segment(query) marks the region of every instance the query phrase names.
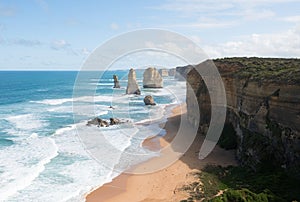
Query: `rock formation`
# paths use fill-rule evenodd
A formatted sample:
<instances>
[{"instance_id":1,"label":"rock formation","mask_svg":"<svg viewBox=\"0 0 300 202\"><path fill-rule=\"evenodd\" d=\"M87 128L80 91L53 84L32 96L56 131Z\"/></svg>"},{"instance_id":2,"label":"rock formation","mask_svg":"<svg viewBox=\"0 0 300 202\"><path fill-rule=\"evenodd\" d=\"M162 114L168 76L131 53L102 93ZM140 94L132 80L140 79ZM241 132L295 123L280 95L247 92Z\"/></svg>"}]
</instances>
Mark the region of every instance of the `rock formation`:
<instances>
[{"instance_id":1,"label":"rock formation","mask_svg":"<svg viewBox=\"0 0 300 202\"><path fill-rule=\"evenodd\" d=\"M128 74L128 83L126 91L126 94L135 94L140 95L141 93L136 80L136 73L134 69L130 69L130 70Z\"/></svg>"},{"instance_id":2,"label":"rock formation","mask_svg":"<svg viewBox=\"0 0 300 202\"><path fill-rule=\"evenodd\" d=\"M146 69L143 75L143 87L146 88L162 88L163 86L163 80L161 76L158 71L154 68L151 67Z\"/></svg>"},{"instance_id":3,"label":"rock formation","mask_svg":"<svg viewBox=\"0 0 300 202\"><path fill-rule=\"evenodd\" d=\"M187 66L177 67L176 68L175 78L179 80L180 81L185 81L188 73L189 73L189 71L194 67L190 65Z\"/></svg>"},{"instance_id":4,"label":"rock formation","mask_svg":"<svg viewBox=\"0 0 300 202\"><path fill-rule=\"evenodd\" d=\"M174 68L170 69L169 68L168 75L171 76L175 76L176 72L176 69Z\"/></svg>"},{"instance_id":5,"label":"rock formation","mask_svg":"<svg viewBox=\"0 0 300 202\"><path fill-rule=\"evenodd\" d=\"M108 122L97 117L87 122L87 126L93 125L97 125L99 128L99 126L102 127L107 127L109 126Z\"/></svg>"},{"instance_id":6,"label":"rock formation","mask_svg":"<svg viewBox=\"0 0 300 202\"><path fill-rule=\"evenodd\" d=\"M121 123L121 121L119 119L115 118L110 118L110 125L116 125Z\"/></svg>"},{"instance_id":7,"label":"rock formation","mask_svg":"<svg viewBox=\"0 0 300 202\"><path fill-rule=\"evenodd\" d=\"M144 101L145 105L156 105L156 104L152 96L150 95L148 95L144 97Z\"/></svg>"},{"instance_id":8,"label":"rock formation","mask_svg":"<svg viewBox=\"0 0 300 202\"><path fill-rule=\"evenodd\" d=\"M117 75L113 75L114 83L114 87L112 88L120 88L119 79L118 81L118 76Z\"/></svg>"},{"instance_id":9,"label":"rock formation","mask_svg":"<svg viewBox=\"0 0 300 202\"><path fill-rule=\"evenodd\" d=\"M115 118L111 118L109 119L110 123L108 123L108 121L101 119L97 117L93 119L88 121L86 125L88 126L95 125L99 127L106 127L119 124L124 123L125 123L125 121L121 121L120 119ZM126 122L128 122L127 120Z\"/></svg>"},{"instance_id":10,"label":"rock formation","mask_svg":"<svg viewBox=\"0 0 300 202\"><path fill-rule=\"evenodd\" d=\"M161 77L168 77L169 75L169 73L167 69L159 69L159 74L160 72Z\"/></svg>"},{"instance_id":11,"label":"rock formation","mask_svg":"<svg viewBox=\"0 0 300 202\"><path fill-rule=\"evenodd\" d=\"M241 165L249 167L256 170L264 166L277 167L283 167L299 176L300 166L300 59L252 58L226 58L222 59L213 60L221 75L226 90L227 106L227 110L226 125L231 125L234 129L237 146L237 157ZM188 120L192 124L200 121L200 131L208 127L210 119L210 113L211 107L209 94L205 84L201 77L194 68L187 74L187 82L191 85L187 87L187 106ZM196 104L202 113L200 119L194 111ZM192 92L197 96L197 104L191 98ZM196 66L196 68L200 68L210 61L206 61ZM223 133L225 136L230 134Z\"/></svg>"}]
</instances>

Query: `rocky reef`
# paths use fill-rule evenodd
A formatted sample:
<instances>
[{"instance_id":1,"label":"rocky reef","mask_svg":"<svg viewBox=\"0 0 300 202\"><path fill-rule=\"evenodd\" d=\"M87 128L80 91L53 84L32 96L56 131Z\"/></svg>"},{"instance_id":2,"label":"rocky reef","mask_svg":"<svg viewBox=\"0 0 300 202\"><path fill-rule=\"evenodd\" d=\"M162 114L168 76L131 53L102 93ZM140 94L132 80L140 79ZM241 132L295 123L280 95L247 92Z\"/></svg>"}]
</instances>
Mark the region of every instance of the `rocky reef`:
<instances>
[{"instance_id":1,"label":"rocky reef","mask_svg":"<svg viewBox=\"0 0 300 202\"><path fill-rule=\"evenodd\" d=\"M229 58L213 60L221 75L226 90L227 106L227 116L224 130L221 138L229 138L236 150L236 155L241 165L248 167L254 170L267 167L272 169L276 167L284 168L299 176L300 166L300 59L260 58ZM190 123L200 122L199 132L205 132L209 126L211 109L210 99L206 85L196 69L201 67L208 64L211 61L206 61L195 66L195 69L191 69L187 75L187 108L188 118ZM193 92L197 97L197 104L190 98ZM199 107L201 115L200 117L194 112L195 107ZM184 72L189 71L180 69L176 72ZM234 129L225 131L228 127ZM187 65L186 70L192 67Z\"/></svg>"},{"instance_id":2,"label":"rocky reef","mask_svg":"<svg viewBox=\"0 0 300 202\"><path fill-rule=\"evenodd\" d=\"M111 118L110 117L109 122L106 120L96 117L88 121L87 122L87 126L95 125L99 127L107 127L120 124L123 123L125 123L125 121L121 121L120 119L115 118ZM127 120L126 122L128 122Z\"/></svg>"},{"instance_id":3,"label":"rocky reef","mask_svg":"<svg viewBox=\"0 0 300 202\"><path fill-rule=\"evenodd\" d=\"M126 90L126 94L135 94L140 95L141 93L141 92L137 83L136 78L136 74L135 70L131 68L128 74L128 82Z\"/></svg>"},{"instance_id":4,"label":"rocky reef","mask_svg":"<svg viewBox=\"0 0 300 202\"><path fill-rule=\"evenodd\" d=\"M161 76L157 70L156 68L150 67L144 71L143 78L143 87L146 88L162 88L163 86L163 80Z\"/></svg>"}]
</instances>

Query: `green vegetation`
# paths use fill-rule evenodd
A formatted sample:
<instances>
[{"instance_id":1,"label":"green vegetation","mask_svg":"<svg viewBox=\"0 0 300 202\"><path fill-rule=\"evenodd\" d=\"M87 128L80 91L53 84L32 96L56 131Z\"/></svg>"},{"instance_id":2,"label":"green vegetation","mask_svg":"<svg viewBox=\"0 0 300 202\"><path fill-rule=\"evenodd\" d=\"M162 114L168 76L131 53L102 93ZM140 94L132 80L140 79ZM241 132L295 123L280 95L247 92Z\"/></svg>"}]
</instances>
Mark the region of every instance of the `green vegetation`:
<instances>
[{"instance_id":1,"label":"green vegetation","mask_svg":"<svg viewBox=\"0 0 300 202\"><path fill-rule=\"evenodd\" d=\"M236 149L237 147L237 136L234 128L232 124L225 124L221 135L219 141L218 140L218 145L222 148L227 149L225 150Z\"/></svg>"},{"instance_id":2,"label":"green vegetation","mask_svg":"<svg viewBox=\"0 0 300 202\"><path fill-rule=\"evenodd\" d=\"M202 201L221 202L251 202L255 201L268 202L274 202L287 201L300 200L300 186L299 188L300 181L290 176L282 170L267 170L256 173L241 167L235 167L231 166L227 167L215 166L209 165L202 172L194 174L196 181L182 188L185 191L189 194L189 199L181 201L186 201L190 202L202 199Z\"/></svg>"},{"instance_id":3,"label":"green vegetation","mask_svg":"<svg viewBox=\"0 0 300 202\"><path fill-rule=\"evenodd\" d=\"M300 82L300 59L294 59L272 58L263 58L251 57L249 58L245 57L235 57L231 58L216 59L214 61L218 67L217 63L220 62L223 64L230 64L230 66L235 66L239 67L238 71L233 73L236 77L245 78L252 80L260 81L264 80L280 82L291 83L295 84Z\"/></svg>"}]
</instances>

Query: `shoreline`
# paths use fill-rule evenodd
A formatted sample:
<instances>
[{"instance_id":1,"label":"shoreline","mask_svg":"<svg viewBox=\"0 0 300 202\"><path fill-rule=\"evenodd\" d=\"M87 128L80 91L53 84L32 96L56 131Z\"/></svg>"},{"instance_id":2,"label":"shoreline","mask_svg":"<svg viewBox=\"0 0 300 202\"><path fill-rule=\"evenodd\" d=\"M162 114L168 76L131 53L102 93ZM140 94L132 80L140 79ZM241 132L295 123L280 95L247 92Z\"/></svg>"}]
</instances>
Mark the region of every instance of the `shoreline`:
<instances>
[{"instance_id":1,"label":"shoreline","mask_svg":"<svg viewBox=\"0 0 300 202\"><path fill-rule=\"evenodd\" d=\"M145 139L141 144L141 147L143 147L151 151L155 151L155 152L159 151L162 147L161 142L162 144L162 138L168 135L167 130L165 135L154 134ZM102 188L103 189L105 189L101 187L107 186L114 187L114 181L118 181L116 182L117 184L121 183L119 181L124 181L125 179L126 171L123 171L122 173L114 178L110 181L106 182L103 184L92 189L92 190L85 194L84 199L85 197L85 201L90 201L89 197ZM165 107L171 107L167 111L169 110L169 117L165 119L167 120L164 122L159 124L159 127L165 130L166 130L164 126L165 126L168 121L168 119L177 115L180 115L181 107L185 108L184 110L186 110L186 105L185 103L181 103L181 104L174 105L172 104ZM142 164L151 160L152 159L150 159L133 166L131 167L134 168ZM140 124L144 124L148 125L152 122L148 121L144 123L137 123ZM121 178L120 180L116 178ZM111 192L114 193L114 192L115 191ZM92 201L94 201L93 198ZM108 190L111 191L113 190ZM94 200L97 201L99 200Z\"/></svg>"},{"instance_id":2,"label":"shoreline","mask_svg":"<svg viewBox=\"0 0 300 202\"><path fill-rule=\"evenodd\" d=\"M167 167L154 172L143 174L132 174L124 172L115 178L111 182L103 184L103 185L93 190L85 196L87 202L94 202L105 201L109 202L138 201L148 202L171 201L178 201L185 199L186 195L176 190L186 184L188 174L195 171L201 171L201 168L208 164L229 165L236 165L236 163L233 152L224 150L216 146L212 153L205 159L200 161L198 158L199 149L205 137L198 134L193 143L186 153L181 156L180 159L176 161ZM143 147L153 151L161 151L161 149L169 145L172 140L176 135L180 124L181 118L186 112L186 103L172 107L171 115L167 119L167 121L160 126L167 131L164 136L154 135L144 140L142 144ZM156 162L157 156L147 161L134 166L131 170L142 170L151 167L151 162Z\"/></svg>"}]
</instances>

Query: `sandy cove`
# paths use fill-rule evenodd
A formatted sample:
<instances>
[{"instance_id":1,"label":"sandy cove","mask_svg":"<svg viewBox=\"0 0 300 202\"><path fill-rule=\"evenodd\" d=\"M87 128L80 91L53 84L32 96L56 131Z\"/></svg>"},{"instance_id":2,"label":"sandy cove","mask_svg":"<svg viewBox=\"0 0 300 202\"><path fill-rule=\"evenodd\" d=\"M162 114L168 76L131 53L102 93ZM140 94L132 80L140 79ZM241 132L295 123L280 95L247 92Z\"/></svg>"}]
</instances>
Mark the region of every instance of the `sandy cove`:
<instances>
[{"instance_id":1,"label":"sandy cove","mask_svg":"<svg viewBox=\"0 0 300 202\"><path fill-rule=\"evenodd\" d=\"M200 161L198 158L199 149L204 139L204 135L197 135L197 136L193 143L185 154L180 157L179 159L169 166L153 173L136 175L124 173L117 177L111 182L104 185L87 195L86 200L88 202L159 202L176 202L186 198L186 193L178 191L179 188L188 183L190 172L199 171L207 164L213 164L226 166L229 165L236 165L233 151L226 151L217 146L213 150L208 157ZM186 105L176 106L172 111L172 116L168 118L167 122L164 126L167 132L165 136L161 137L153 137L144 141L143 146L152 150L159 150L168 146L176 135L181 121L181 116L186 115ZM151 167L153 164L157 164L156 159L154 158L137 166L134 169L140 170Z\"/></svg>"}]
</instances>

